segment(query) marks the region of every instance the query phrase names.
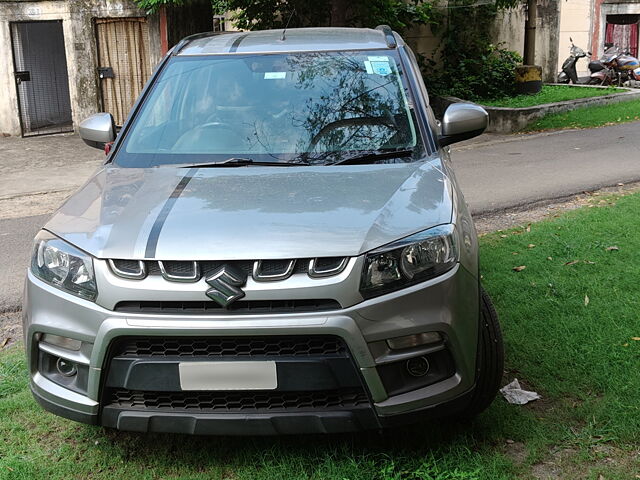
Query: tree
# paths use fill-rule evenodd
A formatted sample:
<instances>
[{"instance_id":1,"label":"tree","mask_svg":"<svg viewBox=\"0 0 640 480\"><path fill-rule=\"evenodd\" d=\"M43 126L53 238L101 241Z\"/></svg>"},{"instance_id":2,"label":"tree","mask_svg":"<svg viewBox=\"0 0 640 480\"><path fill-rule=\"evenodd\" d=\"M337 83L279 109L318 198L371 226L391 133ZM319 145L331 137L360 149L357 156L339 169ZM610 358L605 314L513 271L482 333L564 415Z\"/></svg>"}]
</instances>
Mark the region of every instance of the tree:
<instances>
[{"instance_id":1,"label":"tree","mask_svg":"<svg viewBox=\"0 0 640 480\"><path fill-rule=\"evenodd\" d=\"M425 0L212 0L212 6L215 13L235 12L232 20L238 28L248 30L273 29L284 28L288 21L290 27L321 26L359 26L374 27L380 24L387 24L398 31L414 25L436 23L439 17L434 2ZM139 7L150 12L156 12L161 6L182 5L190 0L134 0Z\"/></svg>"}]
</instances>

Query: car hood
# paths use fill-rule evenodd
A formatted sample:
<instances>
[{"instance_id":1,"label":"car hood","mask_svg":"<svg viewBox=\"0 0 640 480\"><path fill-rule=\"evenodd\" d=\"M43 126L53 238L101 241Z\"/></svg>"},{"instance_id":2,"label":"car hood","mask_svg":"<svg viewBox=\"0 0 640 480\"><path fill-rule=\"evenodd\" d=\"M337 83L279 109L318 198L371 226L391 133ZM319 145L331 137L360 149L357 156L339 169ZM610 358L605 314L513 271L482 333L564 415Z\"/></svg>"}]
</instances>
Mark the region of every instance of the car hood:
<instances>
[{"instance_id":1,"label":"car hood","mask_svg":"<svg viewBox=\"0 0 640 480\"><path fill-rule=\"evenodd\" d=\"M385 164L346 166L206 168L192 169L168 167L136 169L107 166L102 168L56 212L45 228L98 258L188 260L276 259L339 256L354 256L424 229L452 221L452 184L442 171L440 161L436 158L427 161L404 164Z\"/></svg>"}]
</instances>

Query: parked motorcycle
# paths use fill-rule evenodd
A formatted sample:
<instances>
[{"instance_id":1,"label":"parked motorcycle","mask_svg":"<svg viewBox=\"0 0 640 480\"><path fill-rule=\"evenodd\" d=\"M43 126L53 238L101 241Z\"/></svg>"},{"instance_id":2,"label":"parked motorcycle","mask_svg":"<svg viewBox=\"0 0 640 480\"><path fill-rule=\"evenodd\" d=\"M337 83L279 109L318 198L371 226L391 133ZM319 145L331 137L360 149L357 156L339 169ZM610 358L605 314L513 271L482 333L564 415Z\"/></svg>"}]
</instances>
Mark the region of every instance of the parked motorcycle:
<instances>
[{"instance_id":1,"label":"parked motorcycle","mask_svg":"<svg viewBox=\"0 0 640 480\"><path fill-rule=\"evenodd\" d=\"M640 61L635 57L631 56L629 52L623 52L616 46L612 46L605 51L602 60L603 65L607 68L613 71L615 82L618 86L640 87Z\"/></svg>"},{"instance_id":2,"label":"parked motorcycle","mask_svg":"<svg viewBox=\"0 0 640 480\"><path fill-rule=\"evenodd\" d=\"M605 84L608 81L612 81L613 76L610 77L609 72L605 72L606 69L600 60L590 61L588 67L591 74L589 78L586 82L580 82L578 78L576 66L579 59L592 55L591 52L586 52L582 49L574 44L572 38L570 38L571 44L570 51L570 55L564 62L562 66L562 71L558 74L557 83L565 83L599 85Z\"/></svg>"}]
</instances>

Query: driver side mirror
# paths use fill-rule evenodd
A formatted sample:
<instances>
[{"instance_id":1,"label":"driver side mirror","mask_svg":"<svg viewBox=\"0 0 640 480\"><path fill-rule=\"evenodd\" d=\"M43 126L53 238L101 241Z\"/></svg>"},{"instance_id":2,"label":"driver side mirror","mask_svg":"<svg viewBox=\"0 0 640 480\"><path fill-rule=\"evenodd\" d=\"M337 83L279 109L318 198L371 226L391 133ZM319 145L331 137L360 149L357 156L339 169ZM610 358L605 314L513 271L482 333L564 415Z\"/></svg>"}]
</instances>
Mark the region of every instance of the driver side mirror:
<instances>
[{"instance_id":1,"label":"driver side mirror","mask_svg":"<svg viewBox=\"0 0 640 480\"><path fill-rule=\"evenodd\" d=\"M113 116L109 113L97 113L87 118L80 123L79 130L80 137L89 146L100 149L104 149L106 144L114 141L116 137L116 128Z\"/></svg>"},{"instance_id":2,"label":"driver side mirror","mask_svg":"<svg viewBox=\"0 0 640 480\"><path fill-rule=\"evenodd\" d=\"M488 114L485 109L477 105L468 103L454 103L447 108L443 116L441 130L441 135L439 139L439 144L442 147L468 139L475 137L483 133L488 124Z\"/></svg>"}]
</instances>

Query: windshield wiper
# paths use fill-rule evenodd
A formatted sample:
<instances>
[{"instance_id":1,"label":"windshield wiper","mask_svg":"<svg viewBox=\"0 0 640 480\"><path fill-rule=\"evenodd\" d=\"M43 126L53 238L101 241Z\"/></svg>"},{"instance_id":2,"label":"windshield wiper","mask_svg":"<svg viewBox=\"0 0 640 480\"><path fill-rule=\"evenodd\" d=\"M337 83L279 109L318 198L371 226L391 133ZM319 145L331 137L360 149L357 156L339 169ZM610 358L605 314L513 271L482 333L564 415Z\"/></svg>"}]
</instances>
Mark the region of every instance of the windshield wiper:
<instances>
[{"instance_id":1,"label":"windshield wiper","mask_svg":"<svg viewBox=\"0 0 640 480\"><path fill-rule=\"evenodd\" d=\"M413 154L413 149L403 149L399 150L370 152L348 157L326 165L355 165L373 163L379 160L408 157Z\"/></svg>"},{"instance_id":2,"label":"windshield wiper","mask_svg":"<svg viewBox=\"0 0 640 480\"><path fill-rule=\"evenodd\" d=\"M263 166L286 167L306 165L305 163L293 163L269 161L258 161L248 158L239 158L233 157L220 162L208 162L186 165L184 165L180 168L217 168L232 167L255 166Z\"/></svg>"}]
</instances>

